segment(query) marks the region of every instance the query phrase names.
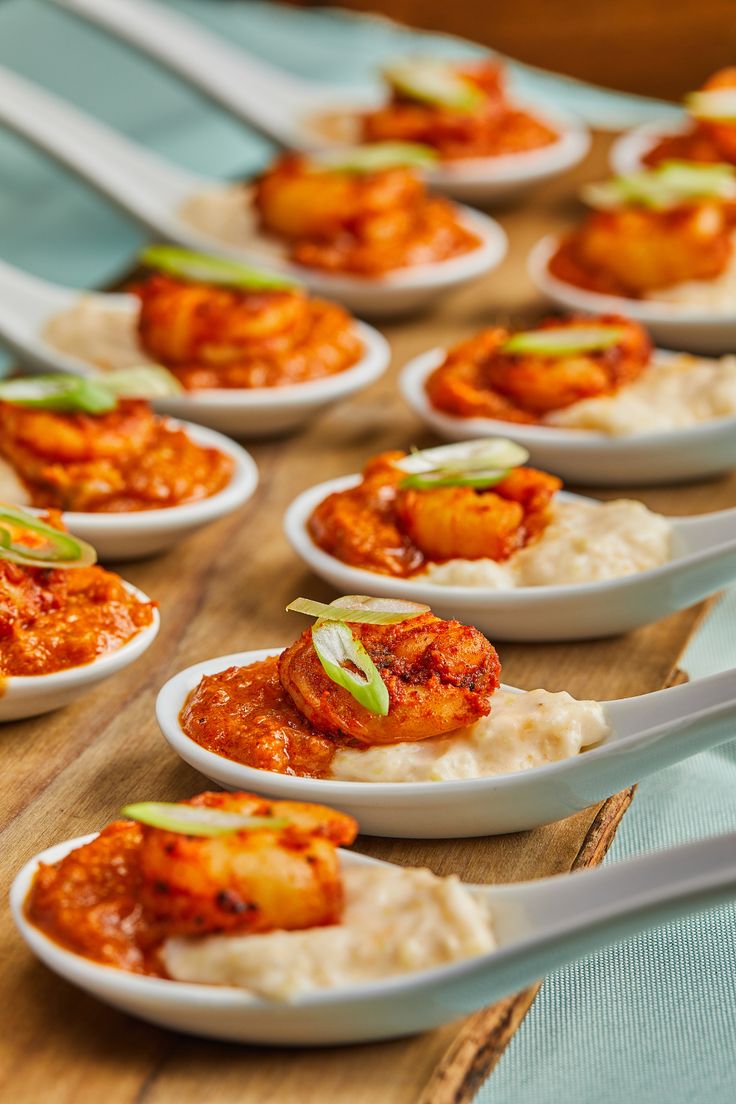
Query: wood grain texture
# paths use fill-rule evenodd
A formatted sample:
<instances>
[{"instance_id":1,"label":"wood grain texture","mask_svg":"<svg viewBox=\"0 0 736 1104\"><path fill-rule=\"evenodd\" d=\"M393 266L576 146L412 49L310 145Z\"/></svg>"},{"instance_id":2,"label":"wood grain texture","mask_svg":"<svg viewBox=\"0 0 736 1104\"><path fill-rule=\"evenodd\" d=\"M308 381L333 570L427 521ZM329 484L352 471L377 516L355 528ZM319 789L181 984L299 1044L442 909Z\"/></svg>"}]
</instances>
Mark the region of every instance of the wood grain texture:
<instances>
[{"instance_id":1,"label":"wood grain texture","mask_svg":"<svg viewBox=\"0 0 736 1104\"><path fill-rule=\"evenodd\" d=\"M399 400L392 374L363 396L322 417L302 436L254 448L262 479L256 498L247 507L189 540L173 554L122 569L125 576L161 602L162 634L144 659L73 706L46 717L0 727L4 779L0 792L0 884L5 888L26 858L52 843L99 828L128 800L179 799L204 789L204 780L169 751L157 730L152 708L157 690L175 671L196 661L234 651L283 644L299 627L283 607L298 593L326 599L330 592L295 561L281 533L282 510L298 491L317 481L352 471L378 449L431 440ZM276 1051L190 1039L130 1019L92 1000L46 971L23 947L4 907L0 922L0 1002L5 1014L0 1041L0 1100L21 1104L251 1104L464 1104L498 1059L534 996L533 990L448 1027L417 1038L327 1051ZM513 243L510 257L498 272L443 300L433 314L385 327L394 349L394 367L431 345L453 341L497 317L532 321L543 309L525 275L524 256L536 238L571 217L577 184L602 172L605 149L599 141L592 158L577 175L539 191L534 203L501 215ZM632 795L628 792L562 822L534 831L501 838L423 842L360 839L363 851L399 862L425 864L441 873L456 871L471 881L510 881L560 873L599 862ZM578 696L608 698L645 692L664 686L701 613L695 608L623 638L583 644L500 647L506 680L524 687L566 688ZM736 502L734 479L723 479L672 489L642 490L641 497L657 509L680 514L713 509Z\"/></svg>"}]
</instances>

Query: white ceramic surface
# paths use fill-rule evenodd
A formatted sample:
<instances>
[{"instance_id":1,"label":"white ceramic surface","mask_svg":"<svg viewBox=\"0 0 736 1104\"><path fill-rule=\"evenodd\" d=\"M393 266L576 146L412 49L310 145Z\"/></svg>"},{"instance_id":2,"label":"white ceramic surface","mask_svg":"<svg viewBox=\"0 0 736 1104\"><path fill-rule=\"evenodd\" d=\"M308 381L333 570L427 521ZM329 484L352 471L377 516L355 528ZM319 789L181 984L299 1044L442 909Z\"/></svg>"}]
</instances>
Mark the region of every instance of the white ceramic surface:
<instances>
[{"instance_id":1,"label":"white ceramic surface","mask_svg":"<svg viewBox=\"0 0 736 1104\"><path fill-rule=\"evenodd\" d=\"M183 171L144 149L47 92L6 69L0 68L0 121L74 171L156 235L190 248L237 259L264 269L270 269L298 281L320 296L341 302L358 315L394 316L426 306L441 294L495 268L506 254L507 236L493 219L469 208L458 208L459 219L480 239L477 247L463 255L443 261L402 268L380 278L345 276L293 264L275 249L264 261L263 248L245 249L227 244L193 227L178 214L187 200L223 183Z\"/></svg>"},{"instance_id":2,"label":"white ceramic surface","mask_svg":"<svg viewBox=\"0 0 736 1104\"><path fill-rule=\"evenodd\" d=\"M179 756L208 778L228 789L252 791L274 798L323 803L355 815L363 831L377 836L411 838L457 838L518 832L559 820L602 800L654 772L733 737L736 726L736 671L732 670L710 678L634 698L604 703L612 732L601 744L569 759L508 774L465 780L417 782L361 782L303 778L250 768L209 751L187 737L178 721L181 709L203 675L213 674L234 666L245 666L281 651L277 649L237 653L196 664L175 675L159 692L156 707L157 719L166 740Z\"/></svg>"},{"instance_id":3,"label":"white ceramic surface","mask_svg":"<svg viewBox=\"0 0 736 1104\"><path fill-rule=\"evenodd\" d=\"M293 431L308 423L328 407L370 385L384 373L390 358L390 349L384 337L374 327L355 321L354 326L364 348L363 356L355 365L343 372L319 380L277 388L227 389L205 389L156 400L152 404L158 412L205 425L233 437L259 439ZM44 327L52 317L74 307L81 299L99 301L101 307L132 317L137 311L137 301L133 295L88 292L48 283L0 261L0 340L31 370L42 372L66 372L79 375L95 375L99 369L82 359L64 354L49 344L43 337ZM145 364L146 354L141 353L141 362Z\"/></svg>"},{"instance_id":4,"label":"white ceramic surface","mask_svg":"<svg viewBox=\"0 0 736 1104\"><path fill-rule=\"evenodd\" d=\"M532 248L528 258L528 272L537 289L552 302L566 310L596 315L610 313L625 315L635 319L645 325L656 343L672 349L707 354L727 354L736 351L736 309L718 311L704 307L650 300L639 300L604 294L583 289L556 278L549 270L549 263L559 244L559 237L551 235L543 238Z\"/></svg>"},{"instance_id":5,"label":"white ceramic surface","mask_svg":"<svg viewBox=\"0 0 736 1104\"><path fill-rule=\"evenodd\" d=\"M430 605L437 616L472 623L495 640L535 642L590 639L626 632L688 606L717 591L736 577L736 508L692 517L670 518L674 535L673 558L664 565L624 577L599 582L570 585L521 587L505 590L464 586L441 586L416 578L395 578L352 567L320 549L308 534L307 521L316 506L330 493L356 485L361 477L353 475L322 483L301 493L287 509L284 523L286 535L296 554L318 575L343 594L367 594L408 599Z\"/></svg>"},{"instance_id":6,"label":"white ceramic surface","mask_svg":"<svg viewBox=\"0 0 736 1104\"><path fill-rule=\"evenodd\" d=\"M401 373L399 383L404 398L416 414L440 436L450 441L470 440L491 436L508 437L527 448L533 465L580 485L617 486L666 484L716 475L736 467L736 416L714 419L696 426L634 434L618 437L595 431L568 429L542 425L528 425L481 417L463 418L439 410L430 403L425 386L430 374L445 360L446 350L432 349L408 361ZM657 358L674 355L658 351Z\"/></svg>"},{"instance_id":7,"label":"white ceramic surface","mask_svg":"<svg viewBox=\"0 0 736 1104\"><path fill-rule=\"evenodd\" d=\"M95 546L100 561L139 559L159 553L177 544L202 527L236 510L252 497L258 482L257 468L249 453L227 437L199 426L183 423L189 437L201 446L216 448L233 459L235 466L230 483L219 492L205 499L168 508L117 513L64 512L63 517L69 531Z\"/></svg>"},{"instance_id":8,"label":"white ceramic surface","mask_svg":"<svg viewBox=\"0 0 736 1104\"><path fill-rule=\"evenodd\" d=\"M148 0L54 0L60 6L94 22L158 60L249 125L283 146L306 149L326 144L327 140L309 121L321 112L363 110L376 106L387 96L378 85L357 96L354 90L304 80L268 64L189 19ZM465 202L490 202L513 199L543 181L563 173L583 159L590 146L588 129L573 116L533 104L520 104L556 130L560 138L550 146L515 154L444 162L425 174L433 187Z\"/></svg>"},{"instance_id":9,"label":"white ceramic surface","mask_svg":"<svg viewBox=\"0 0 736 1104\"><path fill-rule=\"evenodd\" d=\"M158 633L160 622L158 611L154 608L152 622L119 648L96 659L91 663L45 675L33 676L12 676L2 679L0 690L0 722L18 720L43 714L68 704L98 684L134 662L148 649ZM126 588L143 602L148 600L145 594L126 582Z\"/></svg>"},{"instance_id":10,"label":"white ceramic surface","mask_svg":"<svg viewBox=\"0 0 736 1104\"><path fill-rule=\"evenodd\" d=\"M736 833L703 840L597 869L512 885L470 887L483 898L492 912L498 946L488 954L430 970L342 990L325 991L286 1002L266 1001L234 988L189 984L131 974L84 959L53 942L26 919L23 906L39 862L54 862L95 836L80 837L45 850L30 860L16 876L10 894L12 914L20 934L32 952L55 973L108 1004L153 1023L187 1033L246 1043L307 1046L352 1043L404 1036L437 1027L521 989L557 967L635 933L730 900L736 895ZM342 851L342 864L374 864L376 860Z\"/></svg>"}]
</instances>

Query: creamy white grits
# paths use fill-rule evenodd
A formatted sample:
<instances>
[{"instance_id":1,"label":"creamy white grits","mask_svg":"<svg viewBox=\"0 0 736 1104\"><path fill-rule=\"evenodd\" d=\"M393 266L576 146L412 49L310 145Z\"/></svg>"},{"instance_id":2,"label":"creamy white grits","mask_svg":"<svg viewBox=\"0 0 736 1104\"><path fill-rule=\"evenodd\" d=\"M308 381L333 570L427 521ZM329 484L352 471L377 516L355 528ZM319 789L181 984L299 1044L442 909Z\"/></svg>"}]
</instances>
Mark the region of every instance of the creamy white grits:
<instances>
[{"instance_id":1,"label":"creamy white grits","mask_svg":"<svg viewBox=\"0 0 736 1104\"><path fill-rule=\"evenodd\" d=\"M603 708L598 702L576 700L566 692L553 693L543 690L515 693L501 689L492 696L490 715L470 725L443 736L420 741L370 747L366 751L347 749L337 751L329 777L338 780L372 782L444 781L513 773L575 756L584 748L597 744L611 732Z\"/></svg>"},{"instance_id":2,"label":"creamy white grits","mask_svg":"<svg viewBox=\"0 0 736 1104\"><path fill-rule=\"evenodd\" d=\"M98 297L82 297L68 310L49 318L42 335L49 345L61 352L87 362L104 371L135 367L152 362L150 356L139 343L137 333L137 316L135 311L103 306Z\"/></svg>"},{"instance_id":3,"label":"creamy white grits","mask_svg":"<svg viewBox=\"0 0 736 1104\"><path fill-rule=\"evenodd\" d=\"M713 419L736 415L736 357L729 356L718 359L699 358L685 354L658 359L655 353L652 363L636 381L623 387L613 395L579 401L566 408L547 415L544 420L546 424L569 428L595 430L615 436L666 430L696 425Z\"/></svg>"},{"instance_id":4,"label":"creamy white grits","mask_svg":"<svg viewBox=\"0 0 736 1104\"><path fill-rule=\"evenodd\" d=\"M13 467L4 459L0 457L0 500L22 506L31 504L31 498L25 486L17 475Z\"/></svg>"},{"instance_id":5,"label":"creamy white grits","mask_svg":"<svg viewBox=\"0 0 736 1104\"><path fill-rule=\"evenodd\" d=\"M343 988L436 967L489 952L495 947L491 916L483 902L464 887L456 876L441 878L424 869L348 866L344 867L345 911L340 924L297 931L281 931L252 935L218 935L192 939L176 938L167 940L162 951L165 968L173 980L240 987L260 997L285 1000L316 990Z\"/></svg>"},{"instance_id":6,"label":"creamy white grits","mask_svg":"<svg viewBox=\"0 0 736 1104\"><path fill-rule=\"evenodd\" d=\"M287 247L277 239L263 233L259 228L257 214L253 205L254 194L252 189L240 184L217 186L196 194L187 199L178 212L180 217L192 227L225 244L245 248L251 253L260 257L266 262L287 259Z\"/></svg>"},{"instance_id":7,"label":"creamy white grits","mask_svg":"<svg viewBox=\"0 0 736 1104\"><path fill-rule=\"evenodd\" d=\"M430 565L415 578L441 586L474 586L493 589L508 589L525 586L569 585L613 579L650 569L667 562L671 555L672 529L667 519L650 511L640 502L623 499L603 503L593 502L562 501L555 504L550 522L538 537L503 562L486 559L467 560L457 559Z\"/></svg>"}]
</instances>

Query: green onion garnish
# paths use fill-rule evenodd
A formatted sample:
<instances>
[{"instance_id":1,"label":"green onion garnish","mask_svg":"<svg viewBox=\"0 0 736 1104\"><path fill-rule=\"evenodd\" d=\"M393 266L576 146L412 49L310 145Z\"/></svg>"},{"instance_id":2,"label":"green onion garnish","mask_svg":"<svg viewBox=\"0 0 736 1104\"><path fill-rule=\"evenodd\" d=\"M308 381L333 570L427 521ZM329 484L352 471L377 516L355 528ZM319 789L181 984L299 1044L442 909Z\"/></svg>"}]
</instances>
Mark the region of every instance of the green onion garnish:
<instances>
[{"instance_id":1,"label":"green onion garnish","mask_svg":"<svg viewBox=\"0 0 736 1104\"><path fill-rule=\"evenodd\" d=\"M360 704L372 713L385 717L389 711L389 696L388 689L366 649L345 624L337 621L321 620L312 629L312 640L315 651L326 674L334 683L347 691ZM349 664L358 669L359 674L344 665Z\"/></svg>"},{"instance_id":2,"label":"green onion garnish","mask_svg":"<svg viewBox=\"0 0 736 1104\"><path fill-rule=\"evenodd\" d=\"M35 516L15 507L0 504L0 559L22 565L43 568L73 568L87 566L96 562L96 552L92 546L81 540L54 528ZM44 540L28 542L23 540L24 531Z\"/></svg>"},{"instance_id":3,"label":"green onion garnish","mask_svg":"<svg viewBox=\"0 0 736 1104\"><path fill-rule=\"evenodd\" d=\"M507 477L511 469L523 465L529 458L528 451L510 440L501 438L484 438L414 452L409 456L398 462L397 466L407 474L399 486L406 489L429 490L442 487L465 486L480 489L497 484Z\"/></svg>"},{"instance_id":4,"label":"green onion garnish","mask_svg":"<svg viewBox=\"0 0 736 1104\"><path fill-rule=\"evenodd\" d=\"M155 802L145 802L127 805L121 810L122 815L146 825L163 830L189 836L206 837L216 837L243 831L251 831L267 829L277 830L287 826L289 821L284 817L249 816L212 808L194 806L181 803Z\"/></svg>"},{"instance_id":5,"label":"green onion garnish","mask_svg":"<svg viewBox=\"0 0 736 1104\"><path fill-rule=\"evenodd\" d=\"M736 168L723 164L700 164L683 161L668 161L655 168L615 177L607 181L586 186L582 192L583 199L592 207L604 210L611 210L630 205L662 210L699 199L736 199Z\"/></svg>"},{"instance_id":6,"label":"green onion garnish","mask_svg":"<svg viewBox=\"0 0 736 1104\"><path fill-rule=\"evenodd\" d=\"M369 173L397 167L424 168L436 163L439 155L430 147L417 143L395 141L378 143L341 149L320 151L309 155L309 163L318 169L358 173Z\"/></svg>"},{"instance_id":7,"label":"green onion garnish","mask_svg":"<svg viewBox=\"0 0 736 1104\"><path fill-rule=\"evenodd\" d=\"M27 407L68 413L81 412L92 414L107 413L115 408L117 400L110 390L95 379L60 374L56 375L42 375L8 380L0 383L0 400Z\"/></svg>"},{"instance_id":8,"label":"green onion garnish","mask_svg":"<svg viewBox=\"0 0 736 1104\"><path fill-rule=\"evenodd\" d=\"M384 78L394 90L404 97L424 103L462 112L472 112L483 105L485 98L483 92L469 80L458 73L452 64L438 59L414 58L400 61L383 69Z\"/></svg>"},{"instance_id":9,"label":"green onion garnish","mask_svg":"<svg viewBox=\"0 0 736 1104\"><path fill-rule=\"evenodd\" d=\"M725 123L736 123L736 88L721 88L697 91L689 94L685 97L684 103L689 114L696 118Z\"/></svg>"},{"instance_id":10,"label":"green onion garnish","mask_svg":"<svg viewBox=\"0 0 736 1104\"><path fill-rule=\"evenodd\" d=\"M397 599L379 598L364 596L344 596L328 604L301 597L293 601L286 607L287 611L297 612L322 619L337 622L382 625L396 624L431 611L429 606Z\"/></svg>"},{"instance_id":11,"label":"green onion garnish","mask_svg":"<svg viewBox=\"0 0 736 1104\"><path fill-rule=\"evenodd\" d=\"M117 397L126 397L150 400L175 396L183 393L184 389L179 381L170 371L159 365L142 365L105 372L104 376L96 381Z\"/></svg>"},{"instance_id":12,"label":"green onion garnish","mask_svg":"<svg viewBox=\"0 0 736 1104\"><path fill-rule=\"evenodd\" d=\"M563 357L588 352L602 351L615 345L624 337L626 331L622 327L593 325L586 327L553 327L516 333L501 345L500 351L507 354L518 355L530 354L544 357Z\"/></svg>"},{"instance_id":13,"label":"green onion garnish","mask_svg":"<svg viewBox=\"0 0 736 1104\"><path fill-rule=\"evenodd\" d=\"M292 290L297 286L294 281L274 274L260 271L236 261L200 253L172 245L155 245L144 249L137 258L141 264L159 271L191 281L224 286L249 291Z\"/></svg>"}]
</instances>

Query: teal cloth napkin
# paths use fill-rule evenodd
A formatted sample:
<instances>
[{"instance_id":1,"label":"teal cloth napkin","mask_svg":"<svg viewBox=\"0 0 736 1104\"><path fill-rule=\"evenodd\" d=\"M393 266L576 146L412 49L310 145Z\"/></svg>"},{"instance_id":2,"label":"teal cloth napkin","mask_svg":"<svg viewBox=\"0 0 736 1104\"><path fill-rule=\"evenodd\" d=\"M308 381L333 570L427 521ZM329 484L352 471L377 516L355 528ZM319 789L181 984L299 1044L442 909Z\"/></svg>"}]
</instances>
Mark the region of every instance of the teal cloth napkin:
<instances>
[{"instance_id":1,"label":"teal cloth napkin","mask_svg":"<svg viewBox=\"0 0 736 1104\"><path fill-rule=\"evenodd\" d=\"M491 1079L480 1091L475 1104L732 1104L736 1096L736 909L723 908L624 943L552 975ZM220 177L256 170L269 156L268 145L146 59L40 0L4 0L0 5L0 62L32 78L188 168ZM111 280L126 269L144 235L85 186L14 137L0 132L0 257L42 276L74 286L90 286ZM472 56L479 48L446 36L410 33L383 20L362 19L331 10L310 11L220 0L170 0L172 5L260 55L307 77L355 84L367 81L375 64L392 55L418 50ZM619 831L608 861L736 827L736 748L732 743L644 781ZM624 126L674 112L664 104L604 91L512 63L513 78L519 91L577 111L598 126ZM688 653L686 666L693 678L736 665L735 590L723 599Z\"/></svg>"}]
</instances>

